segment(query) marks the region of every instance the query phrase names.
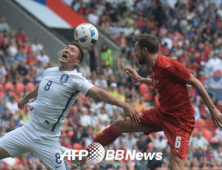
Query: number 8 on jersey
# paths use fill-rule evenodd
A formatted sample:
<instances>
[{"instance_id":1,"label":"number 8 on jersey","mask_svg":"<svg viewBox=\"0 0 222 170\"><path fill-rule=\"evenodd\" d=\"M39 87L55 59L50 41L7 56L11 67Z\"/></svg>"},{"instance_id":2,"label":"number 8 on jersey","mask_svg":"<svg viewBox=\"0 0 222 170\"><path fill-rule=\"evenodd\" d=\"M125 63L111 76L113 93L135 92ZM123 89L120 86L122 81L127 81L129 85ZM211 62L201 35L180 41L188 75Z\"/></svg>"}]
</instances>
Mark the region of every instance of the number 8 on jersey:
<instances>
[{"instance_id":1,"label":"number 8 on jersey","mask_svg":"<svg viewBox=\"0 0 222 170\"><path fill-rule=\"evenodd\" d=\"M49 90L51 85L52 85L52 81L48 81L45 87L44 88L45 91L48 91Z\"/></svg>"}]
</instances>

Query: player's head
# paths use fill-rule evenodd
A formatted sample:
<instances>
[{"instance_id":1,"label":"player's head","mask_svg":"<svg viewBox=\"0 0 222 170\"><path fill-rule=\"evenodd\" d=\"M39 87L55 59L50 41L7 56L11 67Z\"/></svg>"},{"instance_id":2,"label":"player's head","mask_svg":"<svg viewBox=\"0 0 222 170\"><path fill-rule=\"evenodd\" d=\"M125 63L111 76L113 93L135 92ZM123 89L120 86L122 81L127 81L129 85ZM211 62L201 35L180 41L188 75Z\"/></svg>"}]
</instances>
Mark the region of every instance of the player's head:
<instances>
[{"instance_id":1,"label":"player's head","mask_svg":"<svg viewBox=\"0 0 222 170\"><path fill-rule=\"evenodd\" d=\"M84 57L84 55L83 51L77 42L72 42L63 49L59 60L61 64L62 65L68 68L72 68L73 66L73 69L81 63Z\"/></svg>"},{"instance_id":2,"label":"player's head","mask_svg":"<svg viewBox=\"0 0 222 170\"><path fill-rule=\"evenodd\" d=\"M139 64L143 64L147 63L147 56L154 55L152 54L157 54L158 52L159 47L159 43L158 38L151 34L137 34L139 35L134 35L133 40L136 41L135 48L135 56L138 58Z\"/></svg>"}]
</instances>

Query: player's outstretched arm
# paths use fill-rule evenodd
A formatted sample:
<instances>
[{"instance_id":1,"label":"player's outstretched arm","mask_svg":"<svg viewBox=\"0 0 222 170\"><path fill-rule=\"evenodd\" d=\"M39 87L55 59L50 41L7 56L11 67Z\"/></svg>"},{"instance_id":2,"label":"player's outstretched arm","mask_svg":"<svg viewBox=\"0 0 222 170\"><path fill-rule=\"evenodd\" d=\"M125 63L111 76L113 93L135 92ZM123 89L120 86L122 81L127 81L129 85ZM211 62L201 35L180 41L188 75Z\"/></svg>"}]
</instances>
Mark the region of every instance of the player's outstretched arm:
<instances>
[{"instance_id":1,"label":"player's outstretched arm","mask_svg":"<svg viewBox=\"0 0 222 170\"><path fill-rule=\"evenodd\" d=\"M35 98L37 97L38 93L39 85L37 85L32 91L23 97L19 99L18 106L18 108L24 110L25 109L25 105L29 102L30 99Z\"/></svg>"},{"instance_id":2,"label":"player's outstretched arm","mask_svg":"<svg viewBox=\"0 0 222 170\"><path fill-rule=\"evenodd\" d=\"M198 93L204 101L208 108L211 114L212 119L217 126L221 128L222 128L222 115L219 110L215 107L208 94L201 82L192 75L191 75L187 83L191 85L196 89Z\"/></svg>"},{"instance_id":3,"label":"player's outstretched arm","mask_svg":"<svg viewBox=\"0 0 222 170\"><path fill-rule=\"evenodd\" d=\"M127 68L124 68L125 73L135 80L136 81L141 82L139 83L144 83L150 86L153 86L152 80L150 78L146 78L140 77L136 71L136 70L133 69L129 67L125 67Z\"/></svg>"},{"instance_id":4,"label":"player's outstretched arm","mask_svg":"<svg viewBox=\"0 0 222 170\"><path fill-rule=\"evenodd\" d=\"M124 117L126 121L126 117L130 117L133 125L137 125L140 122L139 117L136 111L128 104L124 102L123 102L117 98L113 96L107 92L95 86L91 87L93 88L90 88L87 94L87 96L92 96L90 97L96 98L106 103L107 103L121 107L124 109Z\"/></svg>"}]
</instances>

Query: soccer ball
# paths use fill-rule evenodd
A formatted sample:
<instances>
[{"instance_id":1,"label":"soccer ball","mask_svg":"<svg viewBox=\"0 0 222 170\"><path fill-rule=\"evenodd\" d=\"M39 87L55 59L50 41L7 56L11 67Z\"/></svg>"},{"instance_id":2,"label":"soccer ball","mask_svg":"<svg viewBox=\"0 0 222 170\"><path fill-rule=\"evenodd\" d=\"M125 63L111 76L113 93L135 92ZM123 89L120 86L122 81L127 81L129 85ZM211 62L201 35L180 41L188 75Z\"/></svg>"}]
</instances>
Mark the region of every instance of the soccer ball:
<instances>
[{"instance_id":1,"label":"soccer ball","mask_svg":"<svg viewBox=\"0 0 222 170\"><path fill-rule=\"evenodd\" d=\"M81 47L89 47L95 44L98 39L99 34L97 28L92 25L93 24L88 23L84 23L79 25L78 25L74 32L74 37L75 41L77 41Z\"/></svg>"}]
</instances>

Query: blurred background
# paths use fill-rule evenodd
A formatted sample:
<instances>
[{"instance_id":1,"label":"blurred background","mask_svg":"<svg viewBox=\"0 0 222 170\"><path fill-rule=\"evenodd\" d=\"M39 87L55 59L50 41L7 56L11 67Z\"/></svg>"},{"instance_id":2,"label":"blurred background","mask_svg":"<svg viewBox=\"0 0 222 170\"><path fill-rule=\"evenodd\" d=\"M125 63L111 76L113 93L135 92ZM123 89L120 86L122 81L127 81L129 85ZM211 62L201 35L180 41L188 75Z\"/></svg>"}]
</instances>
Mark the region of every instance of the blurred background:
<instances>
[{"instance_id":1,"label":"blurred background","mask_svg":"<svg viewBox=\"0 0 222 170\"><path fill-rule=\"evenodd\" d=\"M0 7L0 136L17 128L29 121L29 111L18 110L17 105L18 99L32 90L41 80L45 69L54 66L58 66L58 58L62 49L70 42L74 40L73 34L75 27L84 22L90 22L99 29L99 40L96 45L84 50L85 56L84 61L78 69L90 82L133 106L138 111L149 109L158 105L158 100L152 87L135 82L122 71L124 67L129 66L137 70L140 76L149 78L150 72L146 65L139 66L134 56L134 43L131 36L138 33L154 34L159 38L160 44L159 53L178 60L184 65L203 83L216 107L222 112L222 0L216 0L0 0ZM123 111L119 108L79 94L78 100L74 103L62 128L62 134L61 145L69 148L80 149L91 143L96 135L118 118L122 116ZM222 131L213 124L208 109L198 94L192 87L188 87L191 101L195 110L196 125L190 140L186 163L186 169L222 169ZM70 161L66 160L67 170L80 169L95 170L167 170L170 148L164 135L160 132L146 136L142 133L124 134L105 149L136 150L142 152L163 152L163 160L141 161L134 160L106 161L96 165L92 164L87 164L80 168ZM27 153L17 158L0 161L0 170L44 170L44 166L35 154Z\"/></svg>"}]
</instances>

